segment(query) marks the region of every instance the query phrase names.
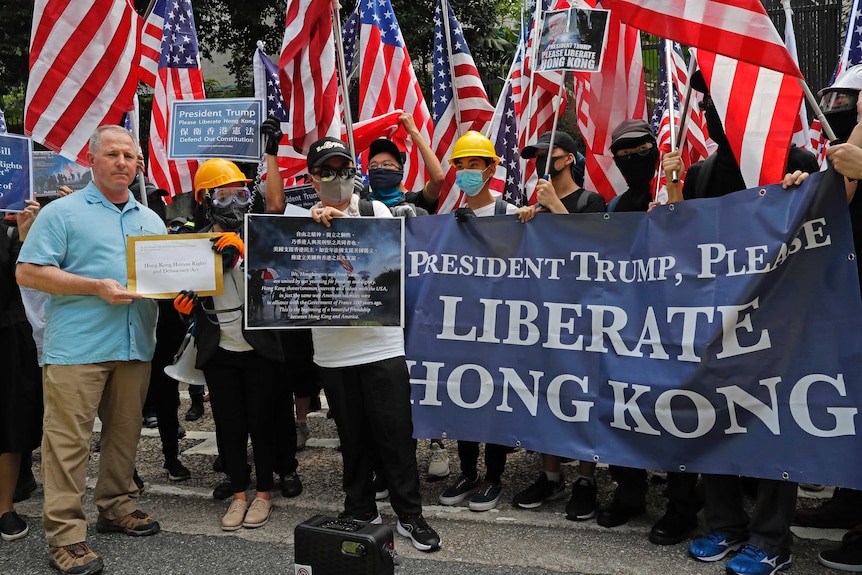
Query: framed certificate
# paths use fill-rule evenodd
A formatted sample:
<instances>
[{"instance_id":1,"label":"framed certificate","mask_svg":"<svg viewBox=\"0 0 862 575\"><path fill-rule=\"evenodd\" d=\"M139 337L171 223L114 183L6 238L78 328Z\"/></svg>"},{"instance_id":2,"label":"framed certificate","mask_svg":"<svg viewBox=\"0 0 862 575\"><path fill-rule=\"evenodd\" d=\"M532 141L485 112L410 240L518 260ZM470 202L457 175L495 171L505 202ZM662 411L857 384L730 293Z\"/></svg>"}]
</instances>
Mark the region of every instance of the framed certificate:
<instances>
[{"instance_id":1,"label":"framed certificate","mask_svg":"<svg viewBox=\"0 0 862 575\"><path fill-rule=\"evenodd\" d=\"M174 298L181 290L193 290L200 296L220 295L223 291L223 279L222 256L214 251L210 239L217 234L199 233L197 234L183 234L129 237L127 245L128 277L128 289L149 298L163 299Z\"/></svg>"}]
</instances>

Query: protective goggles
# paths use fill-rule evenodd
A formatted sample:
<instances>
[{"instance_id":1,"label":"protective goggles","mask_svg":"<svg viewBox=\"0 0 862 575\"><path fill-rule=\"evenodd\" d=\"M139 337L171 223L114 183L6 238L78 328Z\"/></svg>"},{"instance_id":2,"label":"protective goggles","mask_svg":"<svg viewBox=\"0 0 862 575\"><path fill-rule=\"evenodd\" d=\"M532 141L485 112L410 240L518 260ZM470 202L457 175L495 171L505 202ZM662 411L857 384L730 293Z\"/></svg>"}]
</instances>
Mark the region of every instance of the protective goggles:
<instances>
[{"instance_id":1,"label":"protective goggles","mask_svg":"<svg viewBox=\"0 0 862 575\"><path fill-rule=\"evenodd\" d=\"M211 200L213 205L219 207L227 207L232 203L236 203L241 206L247 206L251 201L251 193L248 188L232 187L214 188L211 193Z\"/></svg>"},{"instance_id":2,"label":"protective goggles","mask_svg":"<svg viewBox=\"0 0 862 575\"><path fill-rule=\"evenodd\" d=\"M831 91L824 94L821 98L820 103L820 107L823 112L834 112L850 110L856 110L859 92L851 90L846 91Z\"/></svg>"},{"instance_id":3,"label":"protective goggles","mask_svg":"<svg viewBox=\"0 0 862 575\"><path fill-rule=\"evenodd\" d=\"M336 179L336 177L342 180L346 180L353 179L358 171L353 166L336 170L330 169L324 169L312 174L312 177L317 180L323 182L330 182Z\"/></svg>"}]
</instances>

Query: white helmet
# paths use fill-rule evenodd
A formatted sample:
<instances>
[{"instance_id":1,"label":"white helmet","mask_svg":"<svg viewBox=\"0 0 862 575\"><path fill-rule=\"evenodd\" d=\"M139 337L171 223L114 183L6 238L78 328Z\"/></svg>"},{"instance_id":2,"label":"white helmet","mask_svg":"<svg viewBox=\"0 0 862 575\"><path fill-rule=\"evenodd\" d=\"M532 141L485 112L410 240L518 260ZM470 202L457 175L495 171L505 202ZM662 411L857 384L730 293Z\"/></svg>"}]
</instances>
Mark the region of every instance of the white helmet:
<instances>
[{"instance_id":1,"label":"white helmet","mask_svg":"<svg viewBox=\"0 0 862 575\"><path fill-rule=\"evenodd\" d=\"M855 110L860 91L862 91L862 64L849 68L840 74L833 84L820 90L817 94L821 97L820 106L824 113L829 112L838 112L848 110Z\"/></svg>"}]
</instances>

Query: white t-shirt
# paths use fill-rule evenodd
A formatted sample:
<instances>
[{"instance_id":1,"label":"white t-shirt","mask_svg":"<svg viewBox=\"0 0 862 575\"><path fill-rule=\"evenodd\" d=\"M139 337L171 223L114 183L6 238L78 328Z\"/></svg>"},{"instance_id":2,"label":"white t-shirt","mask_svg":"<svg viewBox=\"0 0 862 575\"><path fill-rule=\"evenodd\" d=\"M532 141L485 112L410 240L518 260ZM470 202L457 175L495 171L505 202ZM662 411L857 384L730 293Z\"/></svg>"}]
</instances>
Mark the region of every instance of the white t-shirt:
<instances>
[{"instance_id":1,"label":"white t-shirt","mask_svg":"<svg viewBox=\"0 0 862 575\"><path fill-rule=\"evenodd\" d=\"M480 217L495 216L496 199L495 201L480 208L472 210L476 217ZM517 210L516 206L510 203L506 202L506 215L515 214Z\"/></svg>"},{"instance_id":2,"label":"white t-shirt","mask_svg":"<svg viewBox=\"0 0 862 575\"><path fill-rule=\"evenodd\" d=\"M312 332L314 351L314 362L321 367L330 368L348 367L370 363L405 355L403 331L401 327L328 328L324 327L313 327ZM375 217L393 217L389 209L382 202L372 201ZM354 194L346 211L347 217L360 217L358 196ZM313 208L322 207L319 202Z\"/></svg>"}]
</instances>

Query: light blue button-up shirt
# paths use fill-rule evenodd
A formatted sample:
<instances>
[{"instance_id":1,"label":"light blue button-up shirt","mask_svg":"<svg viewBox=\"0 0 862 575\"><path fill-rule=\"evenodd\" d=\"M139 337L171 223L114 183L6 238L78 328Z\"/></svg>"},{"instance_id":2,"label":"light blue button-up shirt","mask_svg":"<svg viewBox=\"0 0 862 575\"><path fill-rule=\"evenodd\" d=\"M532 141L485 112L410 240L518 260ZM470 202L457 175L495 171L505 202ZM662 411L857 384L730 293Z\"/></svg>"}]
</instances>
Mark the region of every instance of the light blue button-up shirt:
<instances>
[{"instance_id":1,"label":"light blue button-up shirt","mask_svg":"<svg viewBox=\"0 0 862 575\"><path fill-rule=\"evenodd\" d=\"M51 266L76 275L96 279L112 278L122 285L127 286L127 263L126 238L132 236L166 234L165 225L157 214L136 201L131 194L122 211L107 199L91 182L83 189L53 202L41 210L22 248L18 261ZM43 356L45 364L69 365L132 360L151 361L155 345L155 330L158 308L153 299L139 299L128 305L113 305L94 295L52 295L47 303Z\"/></svg>"}]
</instances>

